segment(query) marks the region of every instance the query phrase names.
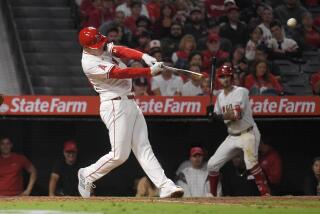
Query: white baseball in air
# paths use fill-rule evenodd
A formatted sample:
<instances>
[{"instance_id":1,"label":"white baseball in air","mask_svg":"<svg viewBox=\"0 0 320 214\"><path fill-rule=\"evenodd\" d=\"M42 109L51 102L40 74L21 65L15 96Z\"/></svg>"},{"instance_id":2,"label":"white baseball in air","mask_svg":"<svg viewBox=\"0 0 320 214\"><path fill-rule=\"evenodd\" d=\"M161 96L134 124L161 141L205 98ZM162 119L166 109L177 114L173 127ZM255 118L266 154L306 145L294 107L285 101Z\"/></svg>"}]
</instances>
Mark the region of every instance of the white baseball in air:
<instances>
[{"instance_id":1,"label":"white baseball in air","mask_svg":"<svg viewBox=\"0 0 320 214\"><path fill-rule=\"evenodd\" d=\"M287 25L288 27L292 28L296 27L297 23L297 20L294 18L290 18L289 20L288 18Z\"/></svg>"}]
</instances>

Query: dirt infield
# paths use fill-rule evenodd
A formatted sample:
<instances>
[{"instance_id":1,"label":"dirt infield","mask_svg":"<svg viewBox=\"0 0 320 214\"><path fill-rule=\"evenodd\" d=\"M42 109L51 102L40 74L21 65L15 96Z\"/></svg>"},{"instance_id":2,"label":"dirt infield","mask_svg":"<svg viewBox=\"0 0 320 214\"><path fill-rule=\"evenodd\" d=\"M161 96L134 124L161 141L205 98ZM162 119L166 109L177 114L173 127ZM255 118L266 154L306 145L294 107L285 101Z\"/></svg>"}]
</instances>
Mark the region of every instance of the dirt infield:
<instances>
[{"instance_id":1,"label":"dirt infield","mask_svg":"<svg viewBox=\"0 0 320 214\"><path fill-rule=\"evenodd\" d=\"M79 197L48 197L44 196L40 197L32 197L0 197L0 203L11 202L40 202L48 202L81 201L85 200L90 201L95 201L118 202L133 202L156 203L161 203L202 204L212 204L233 205L256 206L275 206L290 207L313 208L320 208L320 196L299 196L259 197L228 197L206 198L189 198L171 199L149 198L122 197L93 197L89 199L83 199Z\"/></svg>"}]
</instances>

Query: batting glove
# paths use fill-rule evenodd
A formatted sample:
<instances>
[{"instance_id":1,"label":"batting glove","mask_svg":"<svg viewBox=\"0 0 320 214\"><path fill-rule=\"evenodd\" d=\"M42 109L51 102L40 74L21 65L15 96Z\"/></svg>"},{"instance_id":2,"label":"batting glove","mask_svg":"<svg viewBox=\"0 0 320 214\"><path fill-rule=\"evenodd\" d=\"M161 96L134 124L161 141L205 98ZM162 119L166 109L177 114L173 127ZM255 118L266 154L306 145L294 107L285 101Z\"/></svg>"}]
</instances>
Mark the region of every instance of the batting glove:
<instances>
[{"instance_id":1,"label":"batting glove","mask_svg":"<svg viewBox=\"0 0 320 214\"><path fill-rule=\"evenodd\" d=\"M143 61L149 66L150 66L150 67L154 65L157 61L154 57L151 57L151 56L147 54L143 54L142 57Z\"/></svg>"},{"instance_id":2,"label":"batting glove","mask_svg":"<svg viewBox=\"0 0 320 214\"><path fill-rule=\"evenodd\" d=\"M157 62L152 66L150 68L152 77L153 76L154 76L158 74L165 69L163 67L164 63L162 62Z\"/></svg>"}]
</instances>

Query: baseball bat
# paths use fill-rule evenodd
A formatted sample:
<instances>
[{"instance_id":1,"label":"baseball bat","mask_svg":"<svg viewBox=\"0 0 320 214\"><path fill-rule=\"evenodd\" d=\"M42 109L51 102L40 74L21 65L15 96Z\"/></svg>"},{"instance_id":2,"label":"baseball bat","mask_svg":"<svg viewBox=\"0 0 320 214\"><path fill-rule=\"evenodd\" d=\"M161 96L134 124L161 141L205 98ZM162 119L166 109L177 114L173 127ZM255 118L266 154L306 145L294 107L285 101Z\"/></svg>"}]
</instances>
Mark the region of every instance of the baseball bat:
<instances>
[{"instance_id":1,"label":"baseball bat","mask_svg":"<svg viewBox=\"0 0 320 214\"><path fill-rule=\"evenodd\" d=\"M203 77L203 74L195 72L188 70L176 68L164 65L163 64L163 68L170 71L175 72L181 73L184 74L188 74L195 75L199 77Z\"/></svg>"},{"instance_id":2,"label":"baseball bat","mask_svg":"<svg viewBox=\"0 0 320 214\"><path fill-rule=\"evenodd\" d=\"M214 107L212 101L213 103L213 85L215 73L216 65L216 57L213 57L212 60L211 70L210 81L210 95L209 93L210 98L209 105L207 107L207 114L209 118L209 121L213 120L212 119L213 114L214 110Z\"/></svg>"}]
</instances>

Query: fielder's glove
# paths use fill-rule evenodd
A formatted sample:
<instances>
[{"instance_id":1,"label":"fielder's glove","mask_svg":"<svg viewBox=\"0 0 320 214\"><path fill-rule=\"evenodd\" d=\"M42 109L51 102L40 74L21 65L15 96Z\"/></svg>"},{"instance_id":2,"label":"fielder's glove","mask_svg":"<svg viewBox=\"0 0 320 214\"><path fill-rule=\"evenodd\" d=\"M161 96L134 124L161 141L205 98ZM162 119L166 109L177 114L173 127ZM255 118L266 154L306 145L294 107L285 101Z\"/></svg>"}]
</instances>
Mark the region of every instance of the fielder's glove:
<instances>
[{"instance_id":1,"label":"fielder's glove","mask_svg":"<svg viewBox=\"0 0 320 214\"><path fill-rule=\"evenodd\" d=\"M153 76L155 76L165 69L163 67L164 63L162 62L156 62L155 64L150 67L152 77Z\"/></svg>"},{"instance_id":2,"label":"fielder's glove","mask_svg":"<svg viewBox=\"0 0 320 214\"><path fill-rule=\"evenodd\" d=\"M152 66L158 61L153 57L147 54L143 54L142 57L143 61L149 66L151 67Z\"/></svg>"}]
</instances>

